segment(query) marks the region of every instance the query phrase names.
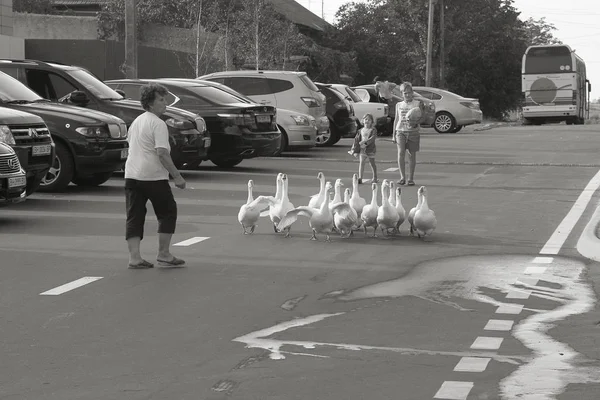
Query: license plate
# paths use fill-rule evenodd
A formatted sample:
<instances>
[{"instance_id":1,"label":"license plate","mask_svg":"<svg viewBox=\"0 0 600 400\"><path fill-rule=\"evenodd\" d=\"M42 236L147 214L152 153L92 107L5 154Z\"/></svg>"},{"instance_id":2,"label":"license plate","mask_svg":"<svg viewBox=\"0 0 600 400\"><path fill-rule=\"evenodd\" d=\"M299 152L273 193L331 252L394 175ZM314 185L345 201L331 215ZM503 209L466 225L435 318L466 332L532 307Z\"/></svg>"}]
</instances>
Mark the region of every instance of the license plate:
<instances>
[{"instance_id":1,"label":"license plate","mask_svg":"<svg viewBox=\"0 0 600 400\"><path fill-rule=\"evenodd\" d=\"M204 147L207 148L211 146L211 138L208 138L204 139Z\"/></svg>"},{"instance_id":2,"label":"license plate","mask_svg":"<svg viewBox=\"0 0 600 400\"><path fill-rule=\"evenodd\" d=\"M51 154L51 145L41 145L37 146L33 146L32 149L32 155L35 156L47 155Z\"/></svg>"},{"instance_id":3,"label":"license plate","mask_svg":"<svg viewBox=\"0 0 600 400\"><path fill-rule=\"evenodd\" d=\"M8 178L8 186L9 188L22 187L26 186L26 177L24 176L18 176L16 177L12 177Z\"/></svg>"},{"instance_id":4,"label":"license plate","mask_svg":"<svg viewBox=\"0 0 600 400\"><path fill-rule=\"evenodd\" d=\"M122 159L126 159L128 156L128 148L124 149L122 149L121 152L120 158Z\"/></svg>"},{"instance_id":5,"label":"license plate","mask_svg":"<svg viewBox=\"0 0 600 400\"><path fill-rule=\"evenodd\" d=\"M257 115L256 117L257 123L270 123L271 121L271 117L268 115Z\"/></svg>"}]
</instances>

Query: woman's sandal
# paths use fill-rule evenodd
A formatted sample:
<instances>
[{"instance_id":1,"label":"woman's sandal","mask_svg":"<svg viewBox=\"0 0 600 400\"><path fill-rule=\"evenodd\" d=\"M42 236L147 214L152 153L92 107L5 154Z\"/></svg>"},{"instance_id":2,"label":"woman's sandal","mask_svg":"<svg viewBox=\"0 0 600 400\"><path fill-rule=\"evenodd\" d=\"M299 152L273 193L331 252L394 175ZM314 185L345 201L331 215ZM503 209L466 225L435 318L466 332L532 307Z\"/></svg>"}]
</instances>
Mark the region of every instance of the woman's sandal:
<instances>
[{"instance_id":1,"label":"woman's sandal","mask_svg":"<svg viewBox=\"0 0 600 400\"><path fill-rule=\"evenodd\" d=\"M414 186L415 184L416 183L412 180L409 180L407 185L410 186Z\"/></svg>"},{"instance_id":2,"label":"woman's sandal","mask_svg":"<svg viewBox=\"0 0 600 400\"><path fill-rule=\"evenodd\" d=\"M155 266L153 264L145 260L141 260L143 261L137 264L131 264L131 262L128 266L129 269L147 269L152 268Z\"/></svg>"},{"instance_id":3,"label":"woman's sandal","mask_svg":"<svg viewBox=\"0 0 600 400\"><path fill-rule=\"evenodd\" d=\"M157 259L158 264L164 266L180 266L186 263L185 262L185 261L176 257L172 257L174 258L170 261Z\"/></svg>"},{"instance_id":4,"label":"woman's sandal","mask_svg":"<svg viewBox=\"0 0 600 400\"><path fill-rule=\"evenodd\" d=\"M397 184L401 185L405 185L406 183L405 179L402 179L398 181Z\"/></svg>"}]
</instances>

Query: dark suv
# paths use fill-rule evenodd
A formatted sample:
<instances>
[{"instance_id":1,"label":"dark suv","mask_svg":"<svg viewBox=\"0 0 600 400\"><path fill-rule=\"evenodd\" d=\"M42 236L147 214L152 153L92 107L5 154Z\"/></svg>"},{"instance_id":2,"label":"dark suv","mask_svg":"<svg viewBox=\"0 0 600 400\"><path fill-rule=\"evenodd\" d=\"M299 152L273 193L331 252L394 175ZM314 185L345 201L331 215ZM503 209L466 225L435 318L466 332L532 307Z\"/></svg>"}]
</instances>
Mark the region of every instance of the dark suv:
<instances>
[{"instance_id":1,"label":"dark suv","mask_svg":"<svg viewBox=\"0 0 600 400\"><path fill-rule=\"evenodd\" d=\"M333 143L336 143L340 138L355 137L358 127L357 119L355 116L354 109L351 103L339 92L330 85L319 83L314 83L326 97L326 114L330 122L331 135L333 138Z\"/></svg>"},{"instance_id":2,"label":"dark suv","mask_svg":"<svg viewBox=\"0 0 600 400\"><path fill-rule=\"evenodd\" d=\"M93 110L88 110L64 104L56 104L44 99L15 79L0 71L0 106L34 114L44 119L47 128L25 131L16 127L10 128L15 141L27 141L31 142L49 140L51 135L56 148L51 167L41 182L39 191L62 191L72 182L84 186L99 185L107 181L115 171L123 166L128 154L127 131L124 121L111 115ZM50 154L50 145L36 143L31 150L31 156Z\"/></svg>"},{"instance_id":3,"label":"dark suv","mask_svg":"<svg viewBox=\"0 0 600 400\"><path fill-rule=\"evenodd\" d=\"M14 110L7 108L0 107L0 142L11 146L18 157L20 166L25 170L27 195L31 194L39 187L40 183L50 169L55 153L55 145L52 139L47 126L42 118L31 113Z\"/></svg>"},{"instance_id":4,"label":"dark suv","mask_svg":"<svg viewBox=\"0 0 600 400\"><path fill-rule=\"evenodd\" d=\"M226 167L232 167L240 163L244 159L262 156L271 156L277 153L280 147L281 135L276 123L276 108L255 103L251 104L244 103L237 97L219 88L220 84L212 82L192 79L142 79L138 80L126 79L106 81L105 83L116 90L122 90L128 98L139 100L141 86L146 83L153 82L159 83L169 89L168 104L199 114L204 118L211 133L212 144L209 153L210 160L217 166Z\"/></svg>"},{"instance_id":5,"label":"dark suv","mask_svg":"<svg viewBox=\"0 0 600 400\"><path fill-rule=\"evenodd\" d=\"M92 73L82 67L65 65L53 62L45 62L33 60L12 60L0 59L0 71L5 72L19 80L43 98L56 102L73 104L84 108L98 110L112 115L122 119L128 128L135 118L145 112L139 101L127 100L121 95L106 85ZM167 123L170 137L171 155L176 166L180 168L189 163L194 164L208 159L208 149L211 143L204 119L198 115L175 107L168 107L162 118Z\"/></svg>"},{"instance_id":6,"label":"dark suv","mask_svg":"<svg viewBox=\"0 0 600 400\"><path fill-rule=\"evenodd\" d=\"M29 174L29 181L37 180L38 184L45 170L49 169L50 163L49 157L40 174L36 164L32 163L33 169L25 171L15 151L16 148L25 162L29 162L29 149L22 146L17 147L9 127L14 126L26 127L26 129L35 129L36 126L40 127L44 126L43 119L31 114L0 108L0 206L3 206L24 201L27 195L27 183Z\"/></svg>"}]
</instances>

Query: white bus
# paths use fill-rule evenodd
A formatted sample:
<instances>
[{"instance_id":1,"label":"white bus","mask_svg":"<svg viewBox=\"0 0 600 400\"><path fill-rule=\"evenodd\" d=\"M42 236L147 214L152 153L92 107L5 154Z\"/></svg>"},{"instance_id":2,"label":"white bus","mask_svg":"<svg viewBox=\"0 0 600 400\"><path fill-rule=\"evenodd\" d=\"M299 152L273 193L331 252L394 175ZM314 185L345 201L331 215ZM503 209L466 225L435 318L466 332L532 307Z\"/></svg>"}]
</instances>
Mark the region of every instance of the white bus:
<instances>
[{"instance_id":1,"label":"white bus","mask_svg":"<svg viewBox=\"0 0 600 400\"><path fill-rule=\"evenodd\" d=\"M586 77L586 70L584 61L567 45L539 45L527 47L522 59L522 86L523 98L522 111L525 124L539 124L566 121L567 124L584 124L589 117L589 111L591 84Z\"/></svg>"}]
</instances>

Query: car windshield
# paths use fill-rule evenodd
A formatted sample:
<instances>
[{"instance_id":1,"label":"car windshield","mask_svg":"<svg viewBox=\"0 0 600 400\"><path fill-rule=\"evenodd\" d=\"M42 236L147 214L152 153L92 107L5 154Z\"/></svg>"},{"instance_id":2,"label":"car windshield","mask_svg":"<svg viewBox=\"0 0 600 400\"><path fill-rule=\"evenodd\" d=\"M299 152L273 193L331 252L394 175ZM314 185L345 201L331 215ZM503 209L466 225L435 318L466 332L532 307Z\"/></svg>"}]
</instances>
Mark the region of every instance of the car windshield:
<instances>
[{"instance_id":1,"label":"car windshield","mask_svg":"<svg viewBox=\"0 0 600 400\"><path fill-rule=\"evenodd\" d=\"M79 82L96 97L101 100L118 100L123 99L123 97L94 76L88 72L82 69L73 69L66 71L70 76Z\"/></svg>"},{"instance_id":2,"label":"car windshield","mask_svg":"<svg viewBox=\"0 0 600 400\"><path fill-rule=\"evenodd\" d=\"M186 88L211 102L218 104L228 104L244 102L239 97L218 88L210 86L192 86Z\"/></svg>"},{"instance_id":3,"label":"car windshield","mask_svg":"<svg viewBox=\"0 0 600 400\"><path fill-rule=\"evenodd\" d=\"M16 79L4 73L0 73L0 99L4 102L21 101L32 102L42 100L42 98L33 91Z\"/></svg>"},{"instance_id":4,"label":"car windshield","mask_svg":"<svg viewBox=\"0 0 600 400\"><path fill-rule=\"evenodd\" d=\"M255 104L256 102L248 97L232 89L229 86L221 85L216 88L218 88L226 92L239 99L239 102Z\"/></svg>"}]
</instances>

